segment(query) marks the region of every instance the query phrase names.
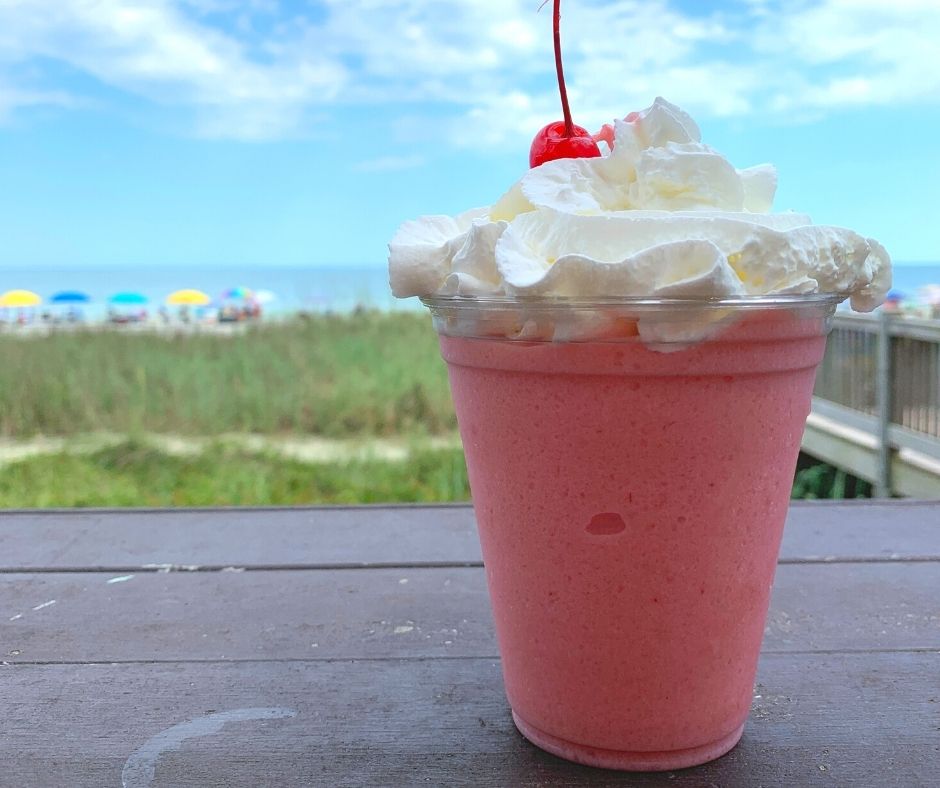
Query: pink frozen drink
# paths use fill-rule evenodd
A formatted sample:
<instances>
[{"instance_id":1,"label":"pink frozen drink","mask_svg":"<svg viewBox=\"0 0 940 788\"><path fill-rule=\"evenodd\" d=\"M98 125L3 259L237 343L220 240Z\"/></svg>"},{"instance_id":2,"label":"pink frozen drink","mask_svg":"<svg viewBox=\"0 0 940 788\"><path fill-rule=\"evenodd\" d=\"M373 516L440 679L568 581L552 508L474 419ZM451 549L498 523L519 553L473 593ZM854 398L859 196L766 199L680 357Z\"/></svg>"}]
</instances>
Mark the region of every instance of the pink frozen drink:
<instances>
[{"instance_id":1,"label":"pink frozen drink","mask_svg":"<svg viewBox=\"0 0 940 788\"><path fill-rule=\"evenodd\" d=\"M680 109L661 100L596 135L609 146L605 155L545 161L532 169L494 205L454 217L426 217L403 225L390 245L390 280L396 296L420 295L431 310L448 370L470 477L508 696L517 728L538 747L580 763L626 770L667 770L695 765L718 757L736 745L747 719L775 567L801 438L831 314L845 297L863 311L879 305L890 285L890 261L882 246L847 229L814 225L804 214L770 214L777 176L769 165L739 170L701 142L697 125Z\"/></svg>"},{"instance_id":2,"label":"pink frozen drink","mask_svg":"<svg viewBox=\"0 0 940 788\"><path fill-rule=\"evenodd\" d=\"M634 770L676 769L720 757L738 741L750 707L757 660L793 474L818 362L823 354L826 304L811 304L747 318L719 338L671 353L657 352L636 341L563 343L441 337L466 454L509 698L518 728L532 741L557 755L587 764Z\"/></svg>"}]
</instances>

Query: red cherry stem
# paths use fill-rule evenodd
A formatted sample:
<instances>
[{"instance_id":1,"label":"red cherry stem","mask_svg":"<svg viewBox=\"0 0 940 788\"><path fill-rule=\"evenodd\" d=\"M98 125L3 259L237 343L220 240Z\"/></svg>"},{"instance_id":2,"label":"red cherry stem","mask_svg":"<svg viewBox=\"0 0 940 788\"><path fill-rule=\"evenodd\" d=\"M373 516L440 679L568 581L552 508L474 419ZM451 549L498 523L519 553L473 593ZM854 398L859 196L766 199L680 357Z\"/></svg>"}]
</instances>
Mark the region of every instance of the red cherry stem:
<instances>
[{"instance_id":1,"label":"red cherry stem","mask_svg":"<svg viewBox=\"0 0 940 788\"><path fill-rule=\"evenodd\" d=\"M561 48L560 25L560 6L561 0L554 0L553 25L554 49L557 75L565 125L565 136L571 139L574 135L574 126L571 114L564 75Z\"/></svg>"},{"instance_id":2,"label":"red cherry stem","mask_svg":"<svg viewBox=\"0 0 940 788\"><path fill-rule=\"evenodd\" d=\"M560 0L554 0L553 23L553 32L556 69L565 125L565 137L570 138L574 137L574 126L571 114L564 75L561 48L560 25ZM541 10L547 4L549 0L544 0L537 10Z\"/></svg>"}]
</instances>

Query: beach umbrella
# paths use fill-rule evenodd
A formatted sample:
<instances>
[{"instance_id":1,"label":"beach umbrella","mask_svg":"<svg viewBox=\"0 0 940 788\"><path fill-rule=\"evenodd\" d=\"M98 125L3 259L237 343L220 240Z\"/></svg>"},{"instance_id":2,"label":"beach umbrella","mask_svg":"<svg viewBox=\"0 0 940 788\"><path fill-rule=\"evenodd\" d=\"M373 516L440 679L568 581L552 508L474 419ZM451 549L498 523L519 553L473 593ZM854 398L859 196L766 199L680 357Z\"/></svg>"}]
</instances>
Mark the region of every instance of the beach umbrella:
<instances>
[{"instance_id":1,"label":"beach umbrella","mask_svg":"<svg viewBox=\"0 0 940 788\"><path fill-rule=\"evenodd\" d=\"M175 292L169 295L166 300L167 304L173 306L205 306L210 304L212 300L210 296L200 290L184 289Z\"/></svg>"},{"instance_id":2,"label":"beach umbrella","mask_svg":"<svg viewBox=\"0 0 940 788\"><path fill-rule=\"evenodd\" d=\"M37 294L33 292L25 290L11 290L0 295L0 308L16 308L35 307L42 304L42 298Z\"/></svg>"},{"instance_id":3,"label":"beach umbrella","mask_svg":"<svg viewBox=\"0 0 940 788\"><path fill-rule=\"evenodd\" d=\"M144 295L137 292L128 291L118 293L114 295L109 299L109 303L116 305L144 305L150 300Z\"/></svg>"},{"instance_id":4,"label":"beach umbrella","mask_svg":"<svg viewBox=\"0 0 940 788\"><path fill-rule=\"evenodd\" d=\"M258 290L254 295L254 300L258 303L263 305L271 303L277 300L276 294L269 290Z\"/></svg>"},{"instance_id":5,"label":"beach umbrella","mask_svg":"<svg viewBox=\"0 0 940 788\"><path fill-rule=\"evenodd\" d=\"M77 291L61 291L51 297L50 302L54 304L86 304L91 301L91 297L83 292Z\"/></svg>"},{"instance_id":6,"label":"beach umbrella","mask_svg":"<svg viewBox=\"0 0 940 788\"><path fill-rule=\"evenodd\" d=\"M253 291L246 287L241 286L230 288L221 295L222 300L249 300L253 299L254 295Z\"/></svg>"},{"instance_id":7,"label":"beach umbrella","mask_svg":"<svg viewBox=\"0 0 940 788\"><path fill-rule=\"evenodd\" d=\"M940 284L929 284L920 288L919 295L924 302L931 305L940 305Z\"/></svg>"}]
</instances>

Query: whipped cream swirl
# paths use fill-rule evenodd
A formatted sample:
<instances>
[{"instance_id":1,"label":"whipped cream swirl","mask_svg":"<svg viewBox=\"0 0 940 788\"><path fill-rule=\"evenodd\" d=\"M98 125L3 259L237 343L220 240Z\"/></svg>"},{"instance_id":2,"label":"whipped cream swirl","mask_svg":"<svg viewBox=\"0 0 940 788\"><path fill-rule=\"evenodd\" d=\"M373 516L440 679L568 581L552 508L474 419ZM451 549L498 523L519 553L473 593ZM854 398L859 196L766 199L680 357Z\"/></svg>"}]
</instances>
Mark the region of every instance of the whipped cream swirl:
<instances>
[{"instance_id":1,"label":"whipped cream swirl","mask_svg":"<svg viewBox=\"0 0 940 788\"><path fill-rule=\"evenodd\" d=\"M774 294L832 293L846 295L858 311L871 311L883 301L891 284L891 263L882 245L845 228L813 225L808 215L771 212L778 176L770 164L740 170L701 140L699 128L687 113L659 97L650 108L603 128L596 138L608 143L609 153L599 158L553 160L529 171L494 206L472 210L455 217L428 216L403 223L390 243L389 265L391 290L398 298L418 295L712 298Z\"/></svg>"}]
</instances>

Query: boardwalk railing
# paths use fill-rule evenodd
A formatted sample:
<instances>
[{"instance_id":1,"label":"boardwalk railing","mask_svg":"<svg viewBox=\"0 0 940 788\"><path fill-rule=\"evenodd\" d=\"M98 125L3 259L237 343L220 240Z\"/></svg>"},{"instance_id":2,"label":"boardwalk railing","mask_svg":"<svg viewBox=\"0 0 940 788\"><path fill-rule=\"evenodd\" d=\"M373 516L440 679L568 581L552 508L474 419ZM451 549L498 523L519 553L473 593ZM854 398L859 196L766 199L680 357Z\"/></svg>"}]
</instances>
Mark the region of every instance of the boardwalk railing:
<instances>
[{"instance_id":1,"label":"boardwalk railing","mask_svg":"<svg viewBox=\"0 0 940 788\"><path fill-rule=\"evenodd\" d=\"M813 408L803 443L804 451L872 482L879 496L904 495L940 498L940 321L915 319L883 313L876 316L841 313L835 317L824 360L817 376Z\"/></svg>"}]
</instances>

